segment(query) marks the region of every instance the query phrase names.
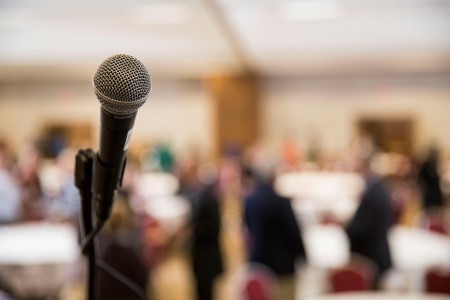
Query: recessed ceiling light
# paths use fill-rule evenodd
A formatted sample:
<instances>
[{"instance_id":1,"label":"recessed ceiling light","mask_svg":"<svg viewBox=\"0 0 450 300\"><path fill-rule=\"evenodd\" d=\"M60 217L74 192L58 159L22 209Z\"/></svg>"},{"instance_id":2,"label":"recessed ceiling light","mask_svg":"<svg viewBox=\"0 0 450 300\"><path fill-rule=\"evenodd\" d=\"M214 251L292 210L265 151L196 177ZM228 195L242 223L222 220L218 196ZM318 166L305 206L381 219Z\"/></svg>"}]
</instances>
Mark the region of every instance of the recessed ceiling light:
<instances>
[{"instance_id":1,"label":"recessed ceiling light","mask_svg":"<svg viewBox=\"0 0 450 300\"><path fill-rule=\"evenodd\" d=\"M291 0L281 2L278 8L279 13L282 18L286 20L312 20L329 19L338 18L341 14L341 10L339 4L336 0L296 0L298 1Z\"/></svg>"},{"instance_id":2,"label":"recessed ceiling light","mask_svg":"<svg viewBox=\"0 0 450 300\"><path fill-rule=\"evenodd\" d=\"M134 6L131 10L130 18L133 23L141 25L149 25L174 24L178 24L183 23L189 20L191 16L187 6L181 3L154 3L152 4L145 4Z\"/></svg>"}]
</instances>

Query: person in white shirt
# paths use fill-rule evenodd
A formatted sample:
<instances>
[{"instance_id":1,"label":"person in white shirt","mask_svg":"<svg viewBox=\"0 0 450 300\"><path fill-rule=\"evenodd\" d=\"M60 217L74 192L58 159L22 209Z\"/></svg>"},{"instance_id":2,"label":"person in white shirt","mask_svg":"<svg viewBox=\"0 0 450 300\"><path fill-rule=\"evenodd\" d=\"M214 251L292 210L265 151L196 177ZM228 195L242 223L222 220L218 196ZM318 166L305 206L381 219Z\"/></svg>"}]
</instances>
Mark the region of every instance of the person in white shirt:
<instances>
[{"instance_id":1,"label":"person in white shirt","mask_svg":"<svg viewBox=\"0 0 450 300\"><path fill-rule=\"evenodd\" d=\"M8 167L8 153L6 145L0 141L0 224L5 224L14 222L18 220L20 216L21 208L20 191L18 185L13 176L12 176Z\"/></svg>"}]
</instances>

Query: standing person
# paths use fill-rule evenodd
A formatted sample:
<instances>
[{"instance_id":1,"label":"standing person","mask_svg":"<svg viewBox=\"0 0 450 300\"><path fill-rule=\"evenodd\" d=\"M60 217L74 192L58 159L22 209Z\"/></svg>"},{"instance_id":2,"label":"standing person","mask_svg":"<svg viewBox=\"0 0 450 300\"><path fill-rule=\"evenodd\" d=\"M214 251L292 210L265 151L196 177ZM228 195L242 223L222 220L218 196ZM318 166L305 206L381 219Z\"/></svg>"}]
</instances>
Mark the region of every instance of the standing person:
<instances>
[{"instance_id":1,"label":"standing person","mask_svg":"<svg viewBox=\"0 0 450 300\"><path fill-rule=\"evenodd\" d=\"M421 166L419 171L418 178L422 194L423 208L427 210L433 207L442 207L444 200L443 194L440 185L440 176L438 168L439 153L436 148L432 147L429 152L426 158L423 162Z\"/></svg>"},{"instance_id":2,"label":"standing person","mask_svg":"<svg viewBox=\"0 0 450 300\"><path fill-rule=\"evenodd\" d=\"M269 167L260 164L255 168L251 169L248 174L253 177L254 187L245 200L245 206L244 217L247 228L249 241L249 261L259 263L267 267L274 272L277 278L278 287L276 299L283 300L290 300L295 298L295 266L297 259L305 259L305 252L300 229L291 206L290 199L278 195L273 186L274 176L273 170Z\"/></svg>"},{"instance_id":3,"label":"standing person","mask_svg":"<svg viewBox=\"0 0 450 300\"><path fill-rule=\"evenodd\" d=\"M229 195L235 193L238 189L240 177L240 168L237 160L234 156L227 154L221 159L218 171L218 176L213 183L207 185L200 194L193 202L193 214L192 231L193 235L192 244L192 256L193 270L196 281L197 294L199 300L209 300L214 298L213 295L214 285L218 276L224 271L223 259L223 255L220 242L221 232L221 219L222 205L223 201L229 201Z\"/></svg>"},{"instance_id":4,"label":"standing person","mask_svg":"<svg viewBox=\"0 0 450 300\"><path fill-rule=\"evenodd\" d=\"M351 252L365 256L374 262L377 267L375 278L375 286L379 289L380 277L383 272L390 268L392 264L387 235L392 222L391 197L382 179L373 174L370 169L370 157L362 160L360 164L360 171L365 181L365 187L361 197L360 203L353 217L347 225L345 229L350 241L350 246Z\"/></svg>"},{"instance_id":5,"label":"standing person","mask_svg":"<svg viewBox=\"0 0 450 300\"><path fill-rule=\"evenodd\" d=\"M206 188L200 195L194 204L193 213L193 221L192 260L193 272L195 277L197 296L198 300L209 300L213 299L213 287L216 279L223 271L222 257L219 240L221 226L219 202L221 197L218 182L206 187Z\"/></svg>"}]
</instances>

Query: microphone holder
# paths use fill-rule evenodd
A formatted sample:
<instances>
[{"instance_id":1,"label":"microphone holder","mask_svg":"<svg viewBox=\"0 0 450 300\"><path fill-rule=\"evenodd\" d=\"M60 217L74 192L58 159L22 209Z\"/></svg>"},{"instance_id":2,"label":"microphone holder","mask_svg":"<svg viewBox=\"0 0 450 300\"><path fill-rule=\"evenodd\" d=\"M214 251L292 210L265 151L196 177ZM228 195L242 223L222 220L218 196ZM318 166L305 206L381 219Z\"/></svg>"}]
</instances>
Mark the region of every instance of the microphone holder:
<instances>
[{"instance_id":1,"label":"microphone holder","mask_svg":"<svg viewBox=\"0 0 450 300\"><path fill-rule=\"evenodd\" d=\"M112 180L113 169L105 167L99 162L97 154L90 149L78 150L76 157L75 172L75 184L79 191L81 200L81 212L80 216L81 222L81 240L83 241L90 235L91 240L85 247L83 253L87 258L86 262L87 266L87 276L86 280L87 286L87 300L94 300L98 299L95 289L98 285L97 274L99 247L95 237L100 230L102 225L109 217L114 195L107 193L105 197L102 193L105 186L107 191L114 190L121 186L126 162L126 156L122 164L122 167L118 173L118 182Z\"/></svg>"},{"instance_id":2,"label":"microphone holder","mask_svg":"<svg viewBox=\"0 0 450 300\"><path fill-rule=\"evenodd\" d=\"M93 219L95 214L93 214L94 206L92 202L92 184L95 153L90 149L83 149L78 152L76 156L75 173L75 184L79 191L81 200L81 241L93 230ZM84 254L87 258L86 262L87 266L87 276L86 280L87 300L96 300L95 287L97 279L97 274L96 270L98 247L97 243L95 241L88 245Z\"/></svg>"}]
</instances>

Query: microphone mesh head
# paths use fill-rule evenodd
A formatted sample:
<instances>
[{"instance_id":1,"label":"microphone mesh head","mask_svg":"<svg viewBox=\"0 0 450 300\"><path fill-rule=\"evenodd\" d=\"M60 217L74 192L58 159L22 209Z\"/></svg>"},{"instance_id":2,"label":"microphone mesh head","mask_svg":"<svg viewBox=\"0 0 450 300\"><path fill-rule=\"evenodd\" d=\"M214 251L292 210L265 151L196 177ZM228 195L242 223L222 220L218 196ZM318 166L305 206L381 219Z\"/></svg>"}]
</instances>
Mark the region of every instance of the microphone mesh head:
<instances>
[{"instance_id":1,"label":"microphone mesh head","mask_svg":"<svg viewBox=\"0 0 450 300\"><path fill-rule=\"evenodd\" d=\"M145 102L151 90L151 81L150 76L145 66L139 60L129 55L119 54L110 57L103 61L94 76L93 83L96 95L103 108L109 112L116 115L127 115L136 112Z\"/></svg>"}]
</instances>

